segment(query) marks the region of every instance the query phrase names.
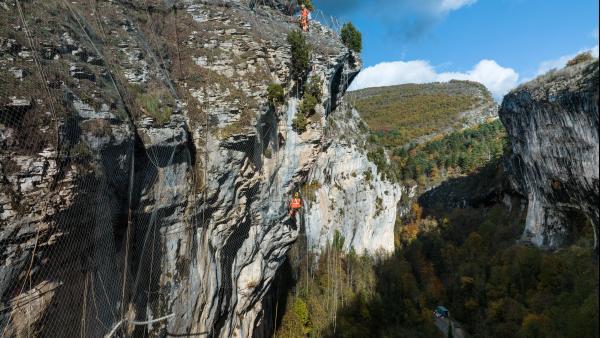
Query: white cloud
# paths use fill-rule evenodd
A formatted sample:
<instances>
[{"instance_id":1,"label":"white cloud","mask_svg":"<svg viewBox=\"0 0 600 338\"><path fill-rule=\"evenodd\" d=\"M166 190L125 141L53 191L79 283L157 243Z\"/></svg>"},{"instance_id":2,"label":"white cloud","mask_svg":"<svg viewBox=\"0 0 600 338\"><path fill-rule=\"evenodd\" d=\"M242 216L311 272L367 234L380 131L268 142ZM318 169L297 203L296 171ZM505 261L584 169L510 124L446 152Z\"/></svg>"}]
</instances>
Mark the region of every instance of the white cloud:
<instances>
[{"instance_id":1,"label":"white cloud","mask_svg":"<svg viewBox=\"0 0 600 338\"><path fill-rule=\"evenodd\" d=\"M583 49L575 53L563 56L556 59L544 61L540 63L536 75L541 75L547 72L552 69L559 69L565 67L566 63L577 55L583 52L589 52L597 58L599 55L599 46L597 45L593 47L588 49Z\"/></svg>"},{"instance_id":2,"label":"white cloud","mask_svg":"<svg viewBox=\"0 0 600 338\"><path fill-rule=\"evenodd\" d=\"M465 73L441 73L438 77L439 81L448 81L452 79L463 80L469 80L479 82L485 85L492 93L495 97L500 98L510 90L516 86L519 78L519 74L511 68L507 68L500 66L495 60L487 60L483 59L472 70Z\"/></svg>"},{"instance_id":3,"label":"white cloud","mask_svg":"<svg viewBox=\"0 0 600 338\"><path fill-rule=\"evenodd\" d=\"M459 8L470 5L474 4L477 0L442 0L440 4L440 7L442 11L446 12L459 9Z\"/></svg>"},{"instance_id":4,"label":"white cloud","mask_svg":"<svg viewBox=\"0 0 600 338\"><path fill-rule=\"evenodd\" d=\"M354 81L351 87L351 90L373 87L394 85L410 83L446 82L453 79L477 81L485 85L498 100L511 89L518 85L519 75L513 69L503 67L493 60L482 60L469 71L465 72L446 72L438 73L435 69L429 62L421 60L407 61L385 62L367 68L360 73Z\"/></svg>"},{"instance_id":5,"label":"white cloud","mask_svg":"<svg viewBox=\"0 0 600 338\"><path fill-rule=\"evenodd\" d=\"M407 83L422 83L435 81L436 73L432 66L428 62L419 60L407 61L383 62L365 69L359 74L352 84L351 89L358 89L370 87L385 86Z\"/></svg>"}]
</instances>

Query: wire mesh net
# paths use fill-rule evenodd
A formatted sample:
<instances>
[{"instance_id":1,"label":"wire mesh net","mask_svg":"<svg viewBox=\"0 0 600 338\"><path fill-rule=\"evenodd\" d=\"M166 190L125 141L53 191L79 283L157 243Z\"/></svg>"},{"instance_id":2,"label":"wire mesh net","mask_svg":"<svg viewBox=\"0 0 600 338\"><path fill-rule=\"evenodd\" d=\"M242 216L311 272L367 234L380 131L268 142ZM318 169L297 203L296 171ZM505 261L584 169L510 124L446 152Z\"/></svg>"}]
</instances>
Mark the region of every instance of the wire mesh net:
<instances>
[{"instance_id":1,"label":"wire mesh net","mask_svg":"<svg viewBox=\"0 0 600 338\"><path fill-rule=\"evenodd\" d=\"M194 336L218 335L233 305L234 282L232 269L251 264L249 255L237 253L249 236L251 226L262 222L246 210L250 204L241 197L269 193L273 219L284 219L287 211L282 175L269 177L266 191L247 177L234 177L237 191L231 213L242 215L232 231L223 234L221 243L198 243L209 225L218 231L221 219L209 219L222 177L216 177L214 168L223 164L210 151L210 136L220 127L219 109L212 106L215 95L209 87L222 88L223 77L213 72L190 72L191 48L197 48L190 36L199 35L218 46L227 42L206 32L192 32L176 1L170 7L159 1L143 0L129 2L137 15L133 20L127 6L114 7L110 2L87 0L77 3L60 0L54 1L14 0L0 3L0 297L0 328L3 336L28 337L101 337L165 335ZM256 134L237 145L241 167L259 168L267 151L277 167L293 165L294 158L287 158L280 138L282 129L290 128L290 122L271 114L258 121ZM197 283L208 274L219 287L216 313L200 313L191 294L205 291ZM212 262L211 271L194 271L199 245L219 246L214 257L202 258ZM184 332L168 332L169 321L189 321L189 317L212 324L187 325ZM192 92L187 86L195 81L206 85L203 90ZM218 58L214 48L205 56L209 61ZM223 23L225 14L213 20ZM249 108L238 102L243 113ZM226 88L234 97L236 88ZM258 24L256 16L247 19ZM335 30L335 19L328 20ZM191 295L185 299L175 299L182 295ZM288 172L285 181L296 173Z\"/></svg>"},{"instance_id":2,"label":"wire mesh net","mask_svg":"<svg viewBox=\"0 0 600 338\"><path fill-rule=\"evenodd\" d=\"M2 190L0 290L1 297L0 326L3 336L76 337L95 337L152 332L160 323L135 326L130 324L171 315L157 308L151 313L135 313L148 307L159 307L165 282L160 268L170 236L193 231L197 217L192 210L181 225L169 218L182 208L172 201L178 198L173 180L185 167L194 168L189 152L177 147L141 147L132 122L136 118L135 103L131 93L112 67L114 52L102 50L112 38L100 4L94 1L84 12L67 2L8 1L0 11L2 74L0 81L0 107ZM172 83L160 54L155 60L165 84ZM181 260L181 269L186 270L189 261ZM176 97L178 92L166 86Z\"/></svg>"}]
</instances>

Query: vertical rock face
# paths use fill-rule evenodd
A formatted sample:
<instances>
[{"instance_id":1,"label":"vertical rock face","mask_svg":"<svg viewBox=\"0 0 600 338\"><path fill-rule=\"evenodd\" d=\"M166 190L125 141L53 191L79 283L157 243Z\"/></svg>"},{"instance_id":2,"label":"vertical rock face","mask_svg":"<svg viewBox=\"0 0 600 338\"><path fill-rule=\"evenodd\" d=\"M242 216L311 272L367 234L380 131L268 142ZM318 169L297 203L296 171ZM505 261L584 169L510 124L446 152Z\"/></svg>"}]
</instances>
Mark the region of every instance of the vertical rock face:
<instances>
[{"instance_id":1,"label":"vertical rock face","mask_svg":"<svg viewBox=\"0 0 600 338\"><path fill-rule=\"evenodd\" d=\"M270 6L255 6L252 12L245 1L121 1L97 2L94 6L62 1L39 1L23 2L7 1L0 8L0 145L0 328L4 335L55 337L102 337L114 328L128 335L147 333L154 336L175 335L250 337L256 332L269 332L261 302L289 248L298 236L298 228L287 216L287 201L291 192L307 180L307 176L322 151L328 116L335 116L347 87L361 67L360 58L342 45L335 32L314 22L307 38L313 48L311 68L307 76L318 76L323 86L323 102L305 133L299 135L291 128L302 87L290 77L290 51L285 35L297 26L282 14L284 4L274 0ZM289 94L282 108L267 103L267 85L280 82ZM131 322L164 318L142 327Z\"/></svg>"},{"instance_id":2,"label":"vertical rock face","mask_svg":"<svg viewBox=\"0 0 600 338\"><path fill-rule=\"evenodd\" d=\"M379 175L376 165L369 161L364 148L365 126L357 112L348 105L343 105L331 120L326 133L330 135L327 149L319 155L316 165L311 171L306 189L306 213L304 217L308 248L317 253L335 238L336 231L344 237L344 250L349 251L353 249L360 254L365 253L374 254L379 253L388 254L394 251L394 228L397 212L397 206L402 195L407 192L399 185L385 180Z\"/></svg>"},{"instance_id":3,"label":"vertical rock face","mask_svg":"<svg viewBox=\"0 0 600 338\"><path fill-rule=\"evenodd\" d=\"M585 219L592 223L597 241L598 228L599 176L599 149L598 138L599 116L598 112L599 92L599 81L598 60L585 61L545 75L514 90L505 97L500 112L500 117L508 132L512 147L507 163L507 169L514 185L528 200L526 227L523 237L539 246L547 248L557 248L569 242L573 234Z\"/></svg>"}]
</instances>

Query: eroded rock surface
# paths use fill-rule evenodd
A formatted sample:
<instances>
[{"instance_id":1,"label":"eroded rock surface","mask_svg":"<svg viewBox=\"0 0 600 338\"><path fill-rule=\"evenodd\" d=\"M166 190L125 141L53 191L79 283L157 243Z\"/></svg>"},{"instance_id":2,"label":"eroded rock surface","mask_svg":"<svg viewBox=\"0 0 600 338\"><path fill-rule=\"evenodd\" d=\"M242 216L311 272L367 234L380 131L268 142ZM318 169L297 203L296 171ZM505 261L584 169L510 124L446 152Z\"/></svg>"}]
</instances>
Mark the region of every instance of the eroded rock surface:
<instances>
[{"instance_id":1,"label":"eroded rock surface","mask_svg":"<svg viewBox=\"0 0 600 338\"><path fill-rule=\"evenodd\" d=\"M587 219L594 227L597 248L599 187L599 157L598 128L599 76L597 60L587 61L549 73L519 87L505 97L500 112L500 117L508 132L511 143L511 155L507 163L507 169L514 185L528 201L526 227L523 238L539 246L553 249L568 243Z\"/></svg>"},{"instance_id":2,"label":"eroded rock surface","mask_svg":"<svg viewBox=\"0 0 600 338\"><path fill-rule=\"evenodd\" d=\"M24 23L15 15L18 3L6 0L0 10L0 161L0 294L1 298L0 329L7 335L32 335L44 337L103 336L122 322L116 331L129 335L148 333L152 336L181 335L228 337L251 337L256 332L272 332L261 302L299 231L286 212L289 194L304 182L323 148L328 116L335 115L348 85L362 66L359 57L344 47L336 33L315 22L307 37L314 50L308 76L317 75L322 83L323 101L304 134L296 133L291 127L302 90L289 74L290 49L285 36L296 27L286 14L285 2L276 1L250 9L245 1L115 1L88 3L53 1L21 2ZM273 82L282 84L287 94L285 105L274 107L267 102L266 87ZM144 321L169 316L148 326L132 325L133 320Z\"/></svg>"},{"instance_id":3,"label":"eroded rock surface","mask_svg":"<svg viewBox=\"0 0 600 338\"><path fill-rule=\"evenodd\" d=\"M349 105L343 105L331 119L327 131L330 136L327 148L319 156L316 164L311 172L305 189L306 213L304 217L308 249L316 253L320 252L328 243L332 243L337 232L344 238L344 251L354 250L357 254L389 254L394 252L394 226L398 212L397 207L402 196L408 193L407 189L382 177L378 171L376 165L369 161L365 150L366 126L356 111Z\"/></svg>"}]
</instances>

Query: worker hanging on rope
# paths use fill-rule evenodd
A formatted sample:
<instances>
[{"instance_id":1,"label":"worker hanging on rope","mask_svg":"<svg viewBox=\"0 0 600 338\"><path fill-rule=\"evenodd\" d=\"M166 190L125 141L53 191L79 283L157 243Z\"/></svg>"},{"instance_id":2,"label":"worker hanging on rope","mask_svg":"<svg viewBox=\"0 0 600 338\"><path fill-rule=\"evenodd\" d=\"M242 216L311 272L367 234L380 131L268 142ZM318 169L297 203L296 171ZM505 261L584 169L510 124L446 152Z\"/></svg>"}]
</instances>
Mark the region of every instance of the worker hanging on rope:
<instances>
[{"instance_id":1,"label":"worker hanging on rope","mask_svg":"<svg viewBox=\"0 0 600 338\"><path fill-rule=\"evenodd\" d=\"M289 206L289 210L290 208L289 214L291 218L294 218L298 210L302 208L302 200L300 197L298 192L294 192L294 196L291 200Z\"/></svg>"},{"instance_id":2,"label":"worker hanging on rope","mask_svg":"<svg viewBox=\"0 0 600 338\"><path fill-rule=\"evenodd\" d=\"M310 12L306 5L302 3L301 8L301 18L300 22L302 30L302 31L307 32L308 32L309 26L309 18Z\"/></svg>"}]
</instances>

